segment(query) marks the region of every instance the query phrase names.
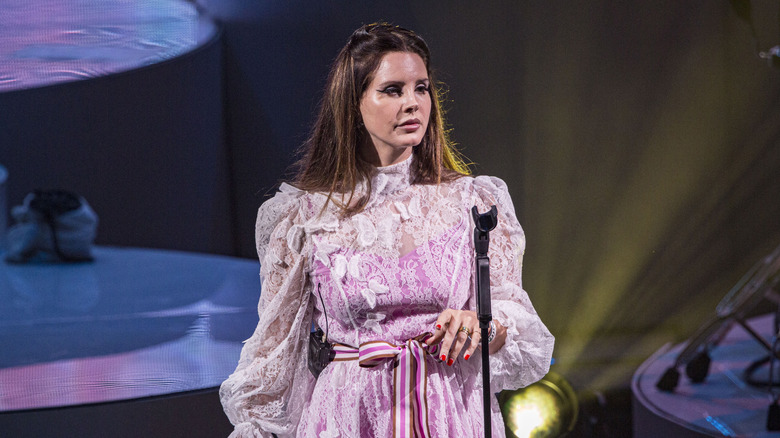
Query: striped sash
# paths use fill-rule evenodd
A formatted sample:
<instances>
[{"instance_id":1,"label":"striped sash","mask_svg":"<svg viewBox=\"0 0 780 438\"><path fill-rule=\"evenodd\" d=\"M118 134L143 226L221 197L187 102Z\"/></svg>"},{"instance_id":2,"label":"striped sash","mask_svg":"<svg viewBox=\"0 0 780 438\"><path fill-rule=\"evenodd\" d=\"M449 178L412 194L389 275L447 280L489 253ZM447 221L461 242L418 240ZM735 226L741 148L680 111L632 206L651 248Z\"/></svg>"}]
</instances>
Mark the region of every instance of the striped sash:
<instances>
[{"instance_id":1,"label":"striped sash","mask_svg":"<svg viewBox=\"0 0 780 438\"><path fill-rule=\"evenodd\" d=\"M344 361L359 360L359 366L368 368L376 366L388 359L394 359L393 402L392 420L393 422L393 438L431 438L428 424L426 390L427 390L427 376L425 358L426 353L437 354L438 345L428 346L423 343L432 333L425 333L412 339L401 345L395 345L382 341L375 341L363 343L358 348L336 343L333 347L336 353L334 361Z\"/></svg>"}]
</instances>

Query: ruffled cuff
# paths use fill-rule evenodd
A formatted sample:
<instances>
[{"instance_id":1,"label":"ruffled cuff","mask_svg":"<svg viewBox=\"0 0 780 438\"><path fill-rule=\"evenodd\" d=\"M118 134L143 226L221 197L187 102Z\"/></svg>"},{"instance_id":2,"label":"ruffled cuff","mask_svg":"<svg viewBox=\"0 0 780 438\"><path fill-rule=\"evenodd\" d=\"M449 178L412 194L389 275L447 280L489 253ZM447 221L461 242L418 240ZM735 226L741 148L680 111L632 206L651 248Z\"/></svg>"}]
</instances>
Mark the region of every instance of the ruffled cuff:
<instances>
[{"instance_id":1,"label":"ruffled cuff","mask_svg":"<svg viewBox=\"0 0 780 438\"><path fill-rule=\"evenodd\" d=\"M261 431L249 422L244 422L236 424L232 433L227 438L271 438L274 436L270 433Z\"/></svg>"},{"instance_id":2,"label":"ruffled cuff","mask_svg":"<svg viewBox=\"0 0 780 438\"><path fill-rule=\"evenodd\" d=\"M490 355L491 389L495 394L502 390L512 390L527 386L543 378L549 371L554 345L554 337L542 322L537 315L528 313L526 309L514 302L502 301L493 301L493 318L508 330L506 340L502 348Z\"/></svg>"}]
</instances>

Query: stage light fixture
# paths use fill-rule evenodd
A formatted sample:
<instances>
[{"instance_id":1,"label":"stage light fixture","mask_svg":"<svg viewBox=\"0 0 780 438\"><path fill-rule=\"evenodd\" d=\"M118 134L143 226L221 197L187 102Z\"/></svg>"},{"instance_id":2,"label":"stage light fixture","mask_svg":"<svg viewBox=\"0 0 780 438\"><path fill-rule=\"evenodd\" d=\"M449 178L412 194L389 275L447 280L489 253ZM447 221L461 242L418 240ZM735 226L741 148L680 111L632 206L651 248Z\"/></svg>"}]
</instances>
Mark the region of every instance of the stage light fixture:
<instances>
[{"instance_id":1,"label":"stage light fixture","mask_svg":"<svg viewBox=\"0 0 780 438\"><path fill-rule=\"evenodd\" d=\"M504 391L499 394L499 400L506 428L507 438L545 438L562 437L573 429L578 415L578 403L575 392L567 381L560 375L554 372L549 372L543 379L527 387L514 391Z\"/></svg>"}]
</instances>

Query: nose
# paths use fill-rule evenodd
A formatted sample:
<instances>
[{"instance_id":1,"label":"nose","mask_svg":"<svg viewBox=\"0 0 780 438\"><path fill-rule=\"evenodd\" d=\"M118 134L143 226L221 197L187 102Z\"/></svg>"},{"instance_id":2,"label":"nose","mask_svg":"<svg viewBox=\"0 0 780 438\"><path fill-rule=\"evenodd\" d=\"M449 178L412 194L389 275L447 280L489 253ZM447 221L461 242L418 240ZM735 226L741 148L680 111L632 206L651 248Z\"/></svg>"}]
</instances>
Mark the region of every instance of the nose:
<instances>
[{"instance_id":1,"label":"nose","mask_svg":"<svg viewBox=\"0 0 780 438\"><path fill-rule=\"evenodd\" d=\"M420 108L420 104L417 99L413 92L411 93L404 93L404 97L405 97L403 105L403 111L406 113L412 114Z\"/></svg>"},{"instance_id":2,"label":"nose","mask_svg":"<svg viewBox=\"0 0 780 438\"><path fill-rule=\"evenodd\" d=\"M408 113L412 113L416 112L419 108L419 104L416 99L412 96L407 98L404 103L404 112Z\"/></svg>"}]
</instances>

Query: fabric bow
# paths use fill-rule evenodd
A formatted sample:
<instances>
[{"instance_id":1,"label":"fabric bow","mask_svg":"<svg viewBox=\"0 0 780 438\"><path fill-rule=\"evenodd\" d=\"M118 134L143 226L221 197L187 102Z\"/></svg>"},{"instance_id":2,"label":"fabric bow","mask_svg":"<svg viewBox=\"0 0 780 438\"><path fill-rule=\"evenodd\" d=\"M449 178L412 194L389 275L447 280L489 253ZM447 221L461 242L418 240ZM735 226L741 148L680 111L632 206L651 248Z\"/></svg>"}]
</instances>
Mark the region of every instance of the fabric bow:
<instances>
[{"instance_id":1,"label":"fabric bow","mask_svg":"<svg viewBox=\"0 0 780 438\"><path fill-rule=\"evenodd\" d=\"M433 334L425 333L409 340L401 345L396 345L383 341L374 341L362 343L358 349L340 344L333 344L336 355L334 361L343 361L358 360L361 367L367 368L374 367L389 359L394 359L393 398L393 409L392 413L393 431L393 438L430 438L431 434L428 426L427 403L426 395L427 391L427 373L425 359L427 353L436 354L438 350L438 345L430 346L425 345L424 341Z\"/></svg>"}]
</instances>

